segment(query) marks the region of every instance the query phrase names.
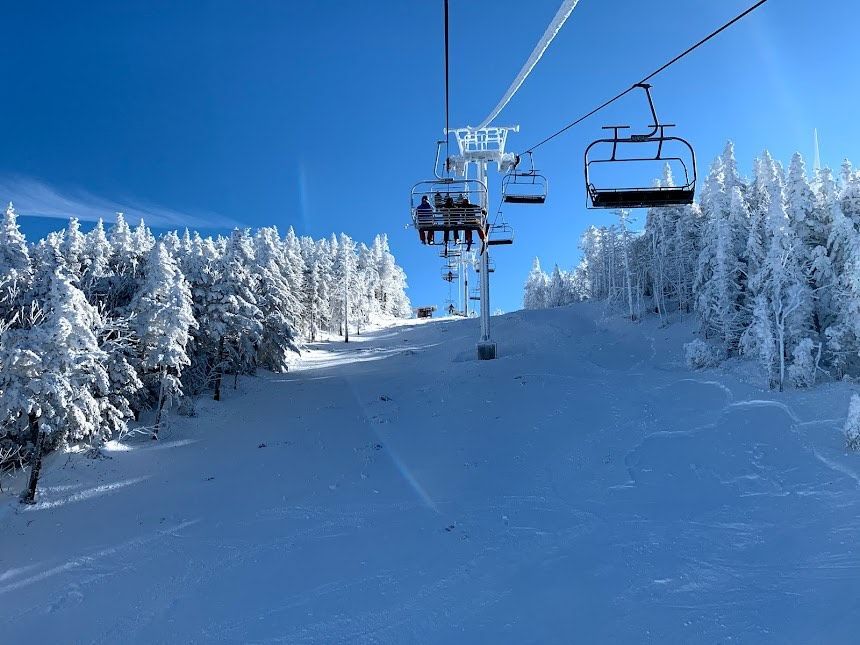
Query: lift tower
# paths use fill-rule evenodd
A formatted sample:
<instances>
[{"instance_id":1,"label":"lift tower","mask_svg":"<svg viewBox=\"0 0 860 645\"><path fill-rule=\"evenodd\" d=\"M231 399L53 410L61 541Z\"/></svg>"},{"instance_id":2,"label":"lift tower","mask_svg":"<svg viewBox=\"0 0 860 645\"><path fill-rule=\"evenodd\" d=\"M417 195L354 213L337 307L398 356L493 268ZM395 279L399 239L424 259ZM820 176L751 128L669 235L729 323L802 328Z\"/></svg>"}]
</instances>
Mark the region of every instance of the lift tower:
<instances>
[{"instance_id":1,"label":"lift tower","mask_svg":"<svg viewBox=\"0 0 860 645\"><path fill-rule=\"evenodd\" d=\"M480 128L459 128L445 131L446 136L450 133L455 135L459 149L459 154L450 156L446 161L448 169L468 179L470 166L474 165L474 177L485 186L487 185L487 172L488 164L495 163L498 171L503 174L515 166L517 159L516 155L505 151L508 132L519 132L519 125L514 126L491 126ZM485 242L481 244L480 269L480 305L481 335L477 346L478 358L482 360L496 359L497 347L491 338L488 247L494 243L491 237L491 231L488 226ZM485 212L489 212L489 193L485 192L482 198L484 202L481 206ZM495 242L506 243L498 240Z\"/></svg>"}]
</instances>

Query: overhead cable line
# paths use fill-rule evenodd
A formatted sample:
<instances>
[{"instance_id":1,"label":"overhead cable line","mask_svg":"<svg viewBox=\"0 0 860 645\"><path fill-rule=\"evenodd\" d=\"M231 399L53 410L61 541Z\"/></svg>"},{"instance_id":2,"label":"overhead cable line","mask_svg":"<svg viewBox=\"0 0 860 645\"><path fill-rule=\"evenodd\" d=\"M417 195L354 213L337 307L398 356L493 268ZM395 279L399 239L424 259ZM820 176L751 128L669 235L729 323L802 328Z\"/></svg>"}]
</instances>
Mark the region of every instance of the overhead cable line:
<instances>
[{"instance_id":1,"label":"overhead cable line","mask_svg":"<svg viewBox=\"0 0 860 645\"><path fill-rule=\"evenodd\" d=\"M554 17L546 29L542 37L498 104L476 129L480 130L488 126L506 106L539 61L580 0L564 0Z\"/></svg>"},{"instance_id":2,"label":"overhead cable line","mask_svg":"<svg viewBox=\"0 0 860 645\"><path fill-rule=\"evenodd\" d=\"M616 95L603 103L526 150L526 153L531 152L570 129L642 85L693 51L719 34L767 2L767 0L760 0L714 31L691 46L651 73Z\"/></svg>"},{"instance_id":3,"label":"overhead cable line","mask_svg":"<svg viewBox=\"0 0 860 645\"><path fill-rule=\"evenodd\" d=\"M448 163L447 161L450 157L449 143L450 139L449 126L449 0L444 0L444 40L445 72L445 131L446 139L445 143L446 147L446 171Z\"/></svg>"}]
</instances>

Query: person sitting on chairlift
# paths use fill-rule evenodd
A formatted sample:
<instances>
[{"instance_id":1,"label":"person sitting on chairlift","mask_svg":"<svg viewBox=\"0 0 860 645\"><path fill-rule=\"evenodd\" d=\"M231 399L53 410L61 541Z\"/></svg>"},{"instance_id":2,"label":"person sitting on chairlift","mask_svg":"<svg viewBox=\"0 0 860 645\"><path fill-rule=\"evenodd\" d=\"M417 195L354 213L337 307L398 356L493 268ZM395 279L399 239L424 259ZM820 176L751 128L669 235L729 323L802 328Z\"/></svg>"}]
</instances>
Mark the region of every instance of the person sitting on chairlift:
<instances>
[{"instance_id":1,"label":"person sitting on chairlift","mask_svg":"<svg viewBox=\"0 0 860 645\"><path fill-rule=\"evenodd\" d=\"M453 198L450 194L445 198L443 208L448 210L445 220L446 228L445 227L443 238L446 245L448 244L450 237L450 231L452 230L446 227L452 223L452 215L450 211L455 208L455 203ZM459 244L459 232L455 227L454 232L454 243Z\"/></svg>"},{"instance_id":2,"label":"person sitting on chairlift","mask_svg":"<svg viewBox=\"0 0 860 645\"><path fill-rule=\"evenodd\" d=\"M427 195L422 196L421 202L416 208L416 216L419 229L419 235L420 241L424 244L434 244L434 235L432 230L425 230L420 226L423 224L432 223L432 218L433 208Z\"/></svg>"}]
</instances>

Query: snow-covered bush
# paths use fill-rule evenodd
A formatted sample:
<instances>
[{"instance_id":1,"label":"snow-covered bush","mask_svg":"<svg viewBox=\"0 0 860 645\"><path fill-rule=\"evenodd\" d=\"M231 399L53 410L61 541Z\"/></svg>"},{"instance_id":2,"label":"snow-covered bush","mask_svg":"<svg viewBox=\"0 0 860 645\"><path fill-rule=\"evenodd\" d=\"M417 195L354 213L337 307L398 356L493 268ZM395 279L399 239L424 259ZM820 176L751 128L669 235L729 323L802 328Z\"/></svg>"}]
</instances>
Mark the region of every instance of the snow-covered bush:
<instances>
[{"instance_id":1,"label":"snow-covered bush","mask_svg":"<svg viewBox=\"0 0 860 645\"><path fill-rule=\"evenodd\" d=\"M860 395L854 393L850 401L848 416L844 428L847 448L855 451L860 450Z\"/></svg>"},{"instance_id":2,"label":"snow-covered bush","mask_svg":"<svg viewBox=\"0 0 860 645\"><path fill-rule=\"evenodd\" d=\"M797 387L810 387L814 385L816 378L821 351L821 344L816 345L810 338L804 338L794 349L792 354L793 360L788 369L789 376L793 384Z\"/></svg>"},{"instance_id":3,"label":"snow-covered bush","mask_svg":"<svg viewBox=\"0 0 860 645\"><path fill-rule=\"evenodd\" d=\"M685 361L688 367L692 369L702 369L718 365L720 361L719 352L701 339L696 339L684 345L685 353Z\"/></svg>"}]
</instances>

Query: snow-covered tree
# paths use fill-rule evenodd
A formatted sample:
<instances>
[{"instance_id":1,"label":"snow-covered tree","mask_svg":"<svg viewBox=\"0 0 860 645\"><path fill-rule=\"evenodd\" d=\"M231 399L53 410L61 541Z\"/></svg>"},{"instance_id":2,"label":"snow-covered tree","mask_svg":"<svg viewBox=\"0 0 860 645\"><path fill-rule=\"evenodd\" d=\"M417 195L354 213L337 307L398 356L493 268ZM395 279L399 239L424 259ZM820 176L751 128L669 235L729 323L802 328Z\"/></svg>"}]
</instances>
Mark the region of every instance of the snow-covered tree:
<instances>
[{"instance_id":1,"label":"snow-covered tree","mask_svg":"<svg viewBox=\"0 0 860 645\"><path fill-rule=\"evenodd\" d=\"M542 309L548 307L548 296L549 278L545 272L541 269L539 259L535 257L524 287L524 301L523 305L525 309Z\"/></svg>"},{"instance_id":2,"label":"snow-covered tree","mask_svg":"<svg viewBox=\"0 0 860 645\"><path fill-rule=\"evenodd\" d=\"M6 209L3 219L0 223L0 320L13 308L20 303L22 296L29 289L33 276L33 270L27 245L24 236L21 232L17 223L17 214L11 202Z\"/></svg>"},{"instance_id":3,"label":"snow-covered tree","mask_svg":"<svg viewBox=\"0 0 860 645\"><path fill-rule=\"evenodd\" d=\"M25 497L25 501L34 501L37 486L43 448L46 442L52 445L81 440L99 441L105 438L101 425L102 413L99 399L109 392L110 381L103 364L107 357L99 347L94 331L101 325L101 316L65 274L64 263L59 262L51 278L43 321L29 329L16 345L3 351L6 362L19 365L12 378L27 378L34 384L28 387L20 382L2 387L3 407L12 414L27 415L37 439L30 482Z\"/></svg>"},{"instance_id":4,"label":"snow-covered tree","mask_svg":"<svg viewBox=\"0 0 860 645\"><path fill-rule=\"evenodd\" d=\"M253 243L248 231L236 229L228 240L222 257L217 268L215 279L210 288L203 317L198 320L205 332L218 340L215 381L215 400L221 400L221 383L227 362L234 374L252 369L262 329L262 313L258 307L259 278L253 271Z\"/></svg>"},{"instance_id":5,"label":"snow-covered tree","mask_svg":"<svg viewBox=\"0 0 860 645\"><path fill-rule=\"evenodd\" d=\"M190 287L175 261L162 243L157 243L150 253L145 268L146 279L131 304L138 336L140 340L139 349L141 357L140 364L144 376L158 392L157 399L154 437L157 437L163 409L170 406L172 401L182 395L181 380L182 370L191 363L187 353L191 330L198 327L194 317Z\"/></svg>"},{"instance_id":6,"label":"snow-covered tree","mask_svg":"<svg viewBox=\"0 0 860 645\"><path fill-rule=\"evenodd\" d=\"M85 237L80 231L80 227L78 219L73 217L69 221L63 237L61 248L66 265L73 276L79 280L81 276L83 268L83 255L85 248Z\"/></svg>"},{"instance_id":7,"label":"snow-covered tree","mask_svg":"<svg viewBox=\"0 0 860 645\"><path fill-rule=\"evenodd\" d=\"M844 432L846 437L846 446L849 450L860 451L860 395L855 393L851 397L848 414L844 428Z\"/></svg>"},{"instance_id":8,"label":"snow-covered tree","mask_svg":"<svg viewBox=\"0 0 860 645\"><path fill-rule=\"evenodd\" d=\"M95 228L86 234L83 245L82 258L82 268L81 287L91 302L103 300L108 287L105 283L105 279L111 275L111 263L112 247L107 238L104 228L103 221L99 218Z\"/></svg>"},{"instance_id":9,"label":"snow-covered tree","mask_svg":"<svg viewBox=\"0 0 860 645\"><path fill-rule=\"evenodd\" d=\"M299 318L300 303L297 294L293 292L287 278L287 259L284 254L277 229L273 227L260 229L254 239L255 247L253 270L259 280L259 292L258 305L262 318L262 332L257 353L258 362L262 367L277 372L282 372L288 369L290 356L298 351L296 343L296 333L291 321Z\"/></svg>"}]
</instances>

